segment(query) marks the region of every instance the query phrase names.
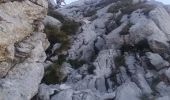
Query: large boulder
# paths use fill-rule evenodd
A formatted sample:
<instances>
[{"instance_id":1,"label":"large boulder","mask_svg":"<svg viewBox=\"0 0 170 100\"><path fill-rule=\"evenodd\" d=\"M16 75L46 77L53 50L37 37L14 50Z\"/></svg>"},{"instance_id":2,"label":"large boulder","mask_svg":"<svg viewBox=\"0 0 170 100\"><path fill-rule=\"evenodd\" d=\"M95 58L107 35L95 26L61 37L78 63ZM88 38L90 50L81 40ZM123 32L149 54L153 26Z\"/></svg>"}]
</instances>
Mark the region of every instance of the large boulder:
<instances>
[{"instance_id":1,"label":"large boulder","mask_svg":"<svg viewBox=\"0 0 170 100\"><path fill-rule=\"evenodd\" d=\"M131 82L127 83L126 83L120 86L117 90L116 95L116 99L114 100L127 100L127 98L130 100L140 100L141 92L141 91L137 86L135 83Z\"/></svg>"},{"instance_id":2,"label":"large boulder","mask_svg":"<svg viewBox=\"0 0 170 100\"><path fill-rule=\"evenodd\" d=\"M169 62L166 61L158 54L147 52L149 53L146 53L147 56L150 61L151 64L158 70L162 69L168 66L169 66Z\"/></svg>"},{"instance_id":3,"label":"large boulder","mask_svg":"<svg viewBox=\"0 0 170 100\"><path fill-rule=\"evenodd\" d=\"M8 59L11 52L9 52L7 48L15 43L20 41L33 32L34 28L35 28L33 24L35 20L39 20L43 18L47 13L47 7L48 9L47 1L45 0L39 0L35 1L29 0L17 1L18 0L11 2L10 1L3 3L0 4L0 39L1 37L0 44L0 61L6 60Z\"/></svg>"},{"instance_id":4,"label":"large boulder","mask_svg":"<svg viewBox=\"0 0 170 100\"><path fill-rule=\"evenodd\" d=\"M15 58L17 62L11 67L6 69L8 69L6 72L6 73L1 72L2 75L3 73L4 78L2 79L0 79L0 99L3 100L29 100L37 93L39 85L43 77L44 72L44 68L43 63L46 58L45 50L48 46L49 44L44 33L36 32L29 37L21 42L18 43L15 47L16 51L16 55L17 57Z\"/></svg>"},{"instance_id":5,"label":"large boulder","mask_svg":"<svg viewBox=\"0 0 170 100\"><path fill-rule=\"evenodd\" d=\"M44 73L44 69L42 64L40 63L32 62L23 62L25 63L18 64L15 66L14 66L13 70L9 71L8 76L7 74L6 78L0 80L0 85L1 83L0 90L0 99L3 100L29 100L37 93L39 84L40 84L42 77Z\"/></svg>"}]
</instances>

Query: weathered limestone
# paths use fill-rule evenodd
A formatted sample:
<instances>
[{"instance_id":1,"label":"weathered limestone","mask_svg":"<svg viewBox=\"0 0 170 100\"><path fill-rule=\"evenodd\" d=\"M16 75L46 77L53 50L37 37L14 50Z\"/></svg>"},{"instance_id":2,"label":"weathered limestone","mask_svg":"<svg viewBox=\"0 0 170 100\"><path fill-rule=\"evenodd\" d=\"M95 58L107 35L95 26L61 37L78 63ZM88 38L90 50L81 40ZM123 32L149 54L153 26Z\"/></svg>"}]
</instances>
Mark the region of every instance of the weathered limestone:
<instances>
[{"instance_id":1,"label":"weathered limestone","mask_svg":"<svg viewBox=\"0 0 170 100\"><path fill-rule=\"evenodd\" d=\"M9 46L14 45L14 43L16 43L22 40L33 32L34 28L34 20L41 20L47 13L47 1L45 0L39 0L35 2L34 2L30 0L25 0L21 2L18 1L2 3L0 5L0 39L1 37L0 44L0 61L2 61L11 58L9 55L12 55L10 51L6 50L10 47Z\"/></svg>"}]
</instances>

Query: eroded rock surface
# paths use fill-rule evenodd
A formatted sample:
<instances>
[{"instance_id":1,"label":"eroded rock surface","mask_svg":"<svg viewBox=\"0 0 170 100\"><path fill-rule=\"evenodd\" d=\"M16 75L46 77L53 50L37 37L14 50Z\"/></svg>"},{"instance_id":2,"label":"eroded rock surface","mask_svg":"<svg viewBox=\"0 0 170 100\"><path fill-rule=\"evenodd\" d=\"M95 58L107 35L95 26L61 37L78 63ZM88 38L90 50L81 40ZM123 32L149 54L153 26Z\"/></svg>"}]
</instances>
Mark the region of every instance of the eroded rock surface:
<instances>
[{"instance_id":1,"label":"eroded rock surface","mask_svg":"<svg viewBox=\"0 0 170 100\"><path fill-rule=\"evenodd\" d=\"M135 0L81 0L61 8L54 10L58 13L61 13L62 15L74 20L81 22L80 30L73 35L70 35L70 47L66 52L62 52L62 56L53 52L53 57L57 56L56 64L61 63L61 65L66 62L70 63L72 66L67 65L67 69L72 68L69 73L65 72L67 76L59 84L42 85L39 90L39 97L45 100L60 100L58 99L67 100L128 100L126 99L135 100L165 100L169 98L169 79L170 75L169 68L169 30L170 26L169 19L169 7L155 1ZM61 17L54 16L56 19L61 20ZM60 88L64 86L64 90Z\"/></svg>"},{"instance_id":2,"label":"eroded rock surface","mask_svg":"<svg viewBox=\"0 0 170 100\"><path fill-rule=\"evenodd\" d=\"M44 74L44 66L43 64L46 58L46 55L45 50L49 47L49 43L48 40L42 30L43 30L44 26L41 21L43 20L47 13L48 3L46 0L39 0L35 1L31 0L3 0L0 4L0 39L1 37L0 44L0 100L30 100L33 96L37 94L38 89L39 85L40 84Z\"/></svg>"},{"instance_id":3,"label":"eroded rock surface","mask_svg":"<svg viewBox=\"0 0 170 100\"><path fill-rule=\"evenodd\" d=\"M33 26L34 20L41 20L46 15L47 11L47 6L48 8L47 1L45 0L39 0L35 2L31 0L15 1L15 0L12 2L8 1L10 2L2 3L0 5L0 28L1 28L0 32L0 36L1 40L0 41L0 61L8 59L11 52L9 50L8 52L8 47L12 45L14 45L14 43L18 42L24 39L24 38L32 33L34 29L34 24Z\"/></svg>"}]
</instances>

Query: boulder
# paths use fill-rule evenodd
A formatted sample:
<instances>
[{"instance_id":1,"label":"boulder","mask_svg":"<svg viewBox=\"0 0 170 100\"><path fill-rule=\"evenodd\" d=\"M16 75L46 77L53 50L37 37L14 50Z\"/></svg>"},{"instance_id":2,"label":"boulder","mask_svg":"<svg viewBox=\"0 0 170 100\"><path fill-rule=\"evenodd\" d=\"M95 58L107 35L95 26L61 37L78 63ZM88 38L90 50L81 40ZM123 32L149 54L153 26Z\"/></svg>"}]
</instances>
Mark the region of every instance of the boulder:
<instances>
[{"instance_id":1,"label":"boulder","mask_svg":"<svg viewBox=\"0 0 170 100\"><path fill-rule=\"evenodd\" d=\"M47 26L49 26L47 25L55 27L59 29L60 29L60 28L62 25L62 23L58 20L54 18L51 16L46 16L44 20L43 19L43 23Z\"/></svg>"},{"instance_id":2,"label":"boulder","mask_svg":"<svg viewBox=\"0 0 170 100\"><path fill-rule=\"evenodd\" d=\"M42 64L41 63L31 62L25 62L15 65L13 69L9 71L7 76L3 79L0 80L0 99L3 100L29 100L37 93L39 85L43 76L44 72L44 68Z\"/></svg>"},{"instance_id":3,"label":"boulder","mask_svg":"<svg viewBox=\"0 0 170 100\"><path fill-rule=\"evenodd\" d=\"M127 83L122 84L119 88L118 86L118 89L116 91L116 96L115 100L127 100L127 98L130 100L140 100L141 92L141 91L137 86L135 83L131 82Z\"/></svg>"},{"instance_id":4,"label":"boulder","mask_svg":"<svg viewBox=\"0 0 170 100\"><path fill-rule=\"evenodd\" d=\"M24 0L21 2L17 1L9 2L11 1L4 3L0 4L0 39L1 37L0 44L0 61L3 61L9 59L9 54L10 56L12 52L8 52L7 48L10 48L13 44L22 40L26 37L30 35L33 31L34 29L34 25L33 25L35 20L39 20L43 18L44 18L47 13L47 8L48 8L46 0L38 0L35 2L34 2L30 0Z\"/></svg>"},{"instance_id":5,"label":"boulder","mask_svg":"<svg viewBox=\"0 0 170 100\"><path fill-rule=\"evenodd\" d=\"M166 67L170 65L169 62L165 61L159 54L149 52L145 54L147 55L147 57L150 61L151 64L158 70L159 70Z\"/></svg>"},{"instance_id":6,"label":"boulder","mask_svg":"<svg viewBox=\"0 0 170 100\"><path fill-rule=\"evenodd\" d=\"M46 58L45 49L48 47L49 43L46 39L46 37L44 33L40 33L36 32L37 33L33 33L31 36L15 45L16 55L15 59L19 62L17 63L12 63L13 66L9 66L9 71L8 69L5 73L3 72L0 73L3 74L4 79L0 79L0 94L2 94L2 96L0 96L2 99L3 100L29 100L37 93L39 85L43 77L44 72L44 68L43 63L44 62Z\"/></svg>"},{"instance_id":7,"label":"boulder","mask_svg":"<svg viewBox=\"0 0 170 100\"><path fill-rule=\"evenodd\" d=\"M109 77L107 76L111 75L112 70L114 70L116 68L114 62L114 60L117 54L116 53L114 50L110 49L111 50L105 50L101 51L93 64L95 67L94 74L95 72L96 76L100 77L104 76Z\"/></svg>"}]
</instances>

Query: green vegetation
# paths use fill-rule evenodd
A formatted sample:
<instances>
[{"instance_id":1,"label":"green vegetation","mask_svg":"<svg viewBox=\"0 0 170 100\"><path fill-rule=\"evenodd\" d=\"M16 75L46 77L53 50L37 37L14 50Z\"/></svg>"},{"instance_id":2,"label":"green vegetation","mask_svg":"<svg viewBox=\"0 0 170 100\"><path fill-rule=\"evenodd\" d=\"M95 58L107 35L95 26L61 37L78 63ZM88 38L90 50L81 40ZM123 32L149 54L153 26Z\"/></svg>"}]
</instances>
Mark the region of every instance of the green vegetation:
<instances>
[{"instance_id":1,"label":"green vegetation","mask_svg":"<svg viewBox=\"0 0 170 100\"><path fill-rule=\"evenodd\" d=\"M54 84L61 83L63 80L63 76L62 78L63 75L60 71L61 66L56 63L55 63L49 67L47 68L49 69L46 69L43 80L41 81L47 84Z\"/></svg>"},{"instance_id":2,"label":"green vegetation","mask_svg":"<svg viewBox=\"0 0 170 100\"><path fill-rule=\"evenodd\" d=\"M114 60L116 68L117 67L124 66L125 64L125 59L123 55L121 55L117 56Z\"/></svg>"},{"instance_id":3,"label":"green vegetation","mask_svg":"<svg viewBox=\"0 0 170 100\"><path fill-rule=\"evenodd\" d=\"M148 15L148 14L151 10L155 8L155 6L147 4L144 2L140 2L136 4L134 4L133 5L132 0L126 0L122 2L116 2L118 3L114 4L108 8L108 13L116 13L120 10L122 13L123 14L130 14L134 11L138 9L142 9L144 14L147 15Z\"/></svg>"},{"instance_id":4,"label":"green vegetation","mask_svg":"<svg viewBox=\"0 0 170 100\"><path fill-rule=\"evenodd\" d=\"M97 13L97 9L93 8L94 9L87 10L87 12L83 13L83 16L86 17L90 17L96 14Z\"/></svg>"},{"instance_id":5,"label":"green vegetation","mask_svg":"<svg viewBox=\"0 0 170 100\"><path fill-rule=\"evenodd\" d=\"M108 9L108 13L117 13L120 9L121 5L119 4L113 4L115 5L111 5Z\"/></svg>"},{"instance_id":6,"label":"green vegetation","mask_svg":"<svg viewBox=\"0 0 170 100\"><path fill-rule=\"evenodd\" d=\"M60 82L64 81L63 73L59 70L61 70L61 64L62 66L63 62L66 62L66 55L62 55L61 52L68 50L70 46L70 43L69 36L76 33L79 28L80 24L79 23L65 17L61 14L55 11L49 10L48 15L49 15L59 20L62 24L61 28L58 28L54 26L50 25L45 26L44 32L45 32L47 36L50 43L51 43L51 47L56 43L61 43L61 47L53 53L56 55L57 53L58 57L58 60L53 64L46 69L44 77L42 81L47 84L51 84L62 83ZM77 66L81 65L82 62L81 61L77 62L76 61L72 61L71 64L75 64L77 68Z\"/></svg>"},{"instance_id":7,"label":"green vegetation","mask_svg":"<svg viewBox=\"0 0 170 100\"><path fill-rule=\"evenodd\" d=\"M60 43L61 43L61 49L60 47L59 51L66 50L69 48L69 43L70 45L68 37L69 36L65 33L67 32L64 32L55 27L51 26L46 26L44 32L45 30L46 36L47 34L48 40L49 40L51 44Z\"/></svg>"},{"instance_id":8,"label":"green vegetation","mask_svg":"<svg viewBox=\"0 0 170 100\"><path fill-rule=\"evenodd\" d=\"M121 49L121 54L124 54L126 52L134 52L132 53L137 52L141 54L139 55L143 55L145 52L152 51L149 45L147 40L145 39L138 42L138 43L133 45L129 44L126 43L126 42L121 46L120 51Z\"/></svg>"},{"instance_id":9,"label":"green vegetation","mask_svg":"<svg viewBox=\"0 0 170 100\"><path fill-rule=\"evenodd\" d=\"M56 11L50 10L49 9L48 15L53 17L57 19L63 24L61 28L61 31L65 32L67 35L75 34L76 32L79 28L79 27L81 24L64 16L60 13Z\"/></svg>"},{"instance_id":10,"label":"green vegetation","mask_svg":"<svg viewBox=\"0 0 170 100\"><path fill-rule=\"evenodd\" d=\"M53 64L48 67L45 71L44 77L42 81L43 82L47 84L55 84L60 83L64 81L64 77L62 72L59 70L61 70L61 66L66 60L66 56L64 55L59 55L58 57L59 59Z\"/></svg>"},{"instance_id":11,"label":"green vegetation","mask_svg":"<svg viewBox=\"0 0 170 100\"><path fill-rule=\"evenodd\" d=\"M72 59L68 60L68 63L70 63L74 69L78 69L79 68L84 64L86 63L86 62L82 60L78 61L80 60L70 60Z\"/></svg>"},{"instance_id":12,"label":"green vegetation","mask_svg":"<svg viewBox=\"0 0 170 100\"><path fill-rule=\"evenodd\" d=\"M108 13L116 13L120 10L121 11L125 11L123 10L129 9L129 7L133 6L132 0L123 0L125 1L116 2L118 3L114 4L108 8Z\"/></svg>"},{"instance_id":13,"label":"green vegetation","mask_svg":"<svg viewBox=\"0 0 170 100\"><path fill-rule=\"evenodd\" d=\"M81 23L76 22L73 20L67 18L63 16L63 15L56 11L50 10L49 9L48 15L49 15L57 19L62 22L62 24L61 29L58 28L54 26L50 25L45 26L45 30L44 30L51 44L52 45L56 43L61 43L61 48L55 52L60 52L68 49L70 44L69 42L70 40L69 41L69 36L76 33L79 28L80 24Z\"/></svg>"},{"instance_id":14,"label":"green vegetation","mask_svg":"<svg viewBox=\"0 0 170 100\"><path fill-rule=\"evenodd\" d=\"M63 26L61 27L61 31L62 31L66 33L68 34L66 35L71 35L76 33L79 28L80 24L81 23L76 22L73 20L66 20L63 22Z\"/></svg>"}]
</instances>

